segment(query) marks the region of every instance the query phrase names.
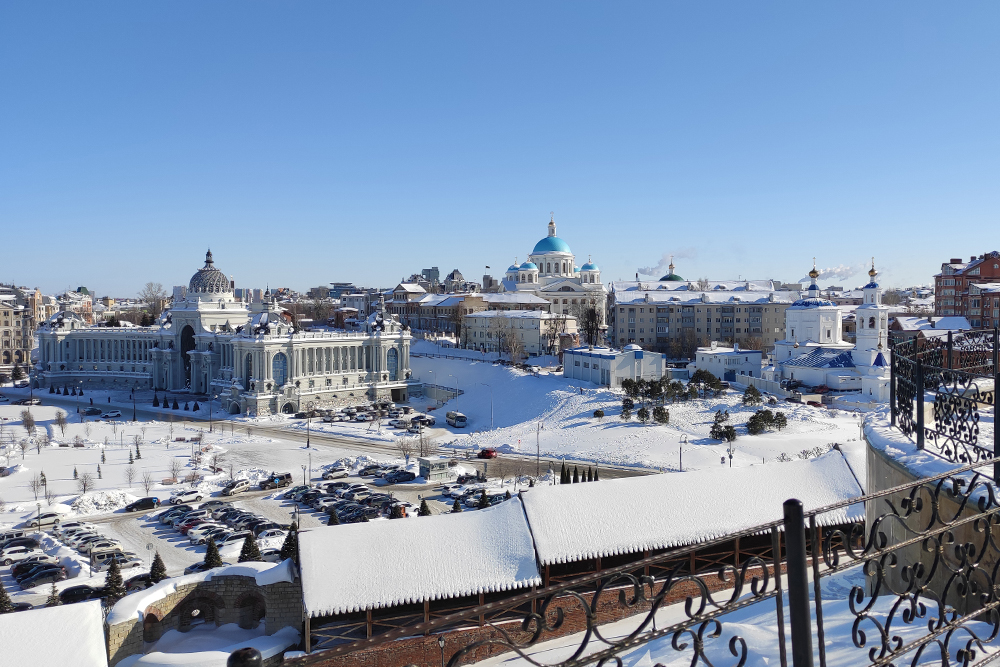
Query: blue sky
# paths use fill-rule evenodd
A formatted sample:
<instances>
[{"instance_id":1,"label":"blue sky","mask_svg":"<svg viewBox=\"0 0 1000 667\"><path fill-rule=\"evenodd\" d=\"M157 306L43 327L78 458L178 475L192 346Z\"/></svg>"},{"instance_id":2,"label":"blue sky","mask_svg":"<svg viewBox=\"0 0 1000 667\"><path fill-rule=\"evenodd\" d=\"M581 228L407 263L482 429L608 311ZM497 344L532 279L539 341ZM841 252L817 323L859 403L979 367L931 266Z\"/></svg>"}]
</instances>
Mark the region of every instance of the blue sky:
<instances>
[{"instance_id":1,"label":"blue sky","mask_svg":"<svg viewBox=\"0 0 1000 667\"><path fill-rule=\"evenodd\" d=\"M844 266L859 272L824 284L862 284L861 266L874 254L885 284L927 283L944 260L1000 248L995 235L1000 184L1000 4L984 3L402 3L56 3L8 2L0 5L0 235L5 240L0 279L52 291L83 284L119 296L132 295L148 280L184 285L211 245L217 265L245 286L280 285L303 289L337 280L390 287L402 277L431 264L478 279L487 264L498 274L544 235L550 211L582 264L590 254L609 279L628 278L671 252L683 277L801 279L816 255L820 268Z\"/></svg>"}]
</instances>

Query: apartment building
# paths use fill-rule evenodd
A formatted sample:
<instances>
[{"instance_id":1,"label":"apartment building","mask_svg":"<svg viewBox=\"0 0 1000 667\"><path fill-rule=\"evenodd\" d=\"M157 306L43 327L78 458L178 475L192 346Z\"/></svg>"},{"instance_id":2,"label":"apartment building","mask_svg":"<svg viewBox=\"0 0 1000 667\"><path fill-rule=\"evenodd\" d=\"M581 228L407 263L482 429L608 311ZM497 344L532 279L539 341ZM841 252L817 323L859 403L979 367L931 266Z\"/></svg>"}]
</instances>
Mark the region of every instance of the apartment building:
<instances>
[{"instance_id":1,"label":"apartment building","mask_svg":"<svg viewBox=\"0 0 1000 667\"><path fill-rule=\"evenodd\" d=\"M993 251L977 256L971 256L969 262L964 262L959 258L953 258L941 265L941 271L935 275L935 316L942 317L955 316L966 317L973 328L997 326L1000 322L1000 252Z\"/></svg>"}]
</instances>

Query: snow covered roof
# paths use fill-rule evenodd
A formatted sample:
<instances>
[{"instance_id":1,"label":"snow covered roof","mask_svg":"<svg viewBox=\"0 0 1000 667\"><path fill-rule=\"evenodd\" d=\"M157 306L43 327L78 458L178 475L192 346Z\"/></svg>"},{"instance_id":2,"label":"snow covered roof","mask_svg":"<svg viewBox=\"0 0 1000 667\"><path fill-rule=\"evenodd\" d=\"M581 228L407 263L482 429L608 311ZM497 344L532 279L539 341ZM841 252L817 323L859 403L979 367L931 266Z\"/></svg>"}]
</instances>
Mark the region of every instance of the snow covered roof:
<instances>
[{"instance_id":1,"label":"snow covered roof","mask_svg":"<svg viewBox=\"0 0 1000 667\"><path fill-rule=\"evenodd\" d=\"M648 291L628 291L615 293L615 305L621 305L637 303L670 303L674 304L717 303L764 304L771 303L788 304L799 294L795 292L751 291L741 290L711 290L703 292L697 292L673 289L659 289L654 287Z\"/></svg>"},{"instance_id":2,"label":"snow covered roof","mask_svg":"<svg viewBox=\"0 0 1000 667\"><path fill-rule=\"evenodd\" d=\"M488 311L479 311L471 314L467 317L477 318L482 317L488 318L535 319L548 319L565 318L569 320L575 320L575 316L565 315L538 310L490 310Z\"/></svg>"},{"instance_id":3,"label":"snow covered roof","mask_svg":"<svg viewBox=\"0 0 1000 667\"><path fill-rule=\"evenodd\" d=\"M769 292L776 291L776 284L770 280L723 281L708 281L707 288L703 290L695 282L685 281L677 275L668 276L661 280L639 281L612 281L611 290L616 292L664 290L701 292L718 290L727 291L760 292Z\"/></svg>"},{"instance_id":4,"label":"snow covered roof","mask_svg":"<svg viewBox=\"0 0 1000 667\"><path fill-rule=\"evenodd\" d=\"M540 305L550 303L545 299L531 294L514 292L516 293L485 293L481 295L485 303L490 304L535 304Z\"/></svg>"},{"instance_id":5,"label":"snow covered roof","mask_svg":"<svg viewBox=\"0 0 1000 667\"><path fill-rule=\"evenodd\" d=\"M322 616L438 599L523 588L541 584L531 536L520 500L516 498L484 510L410 519L379 521L303 530L299 537L301 573L305 608L310 616Z\"/></svg>"},{"instance_id":6,"label":"snow covered roof","mask_svg":"<svg viewBox=\"0 0 1000 667\"><path fill-rule=\"evenodd\" d=\"M395 291L401 291L409 293L426 293L426 290L418 284L408 283L401 283L396 287Z\"/></svg>"},{"instance_id":7,"label":"snow covered roof","mask_svg":"<svg viewBox=\"0 0 1000 667\"><path fill-rule=\"evenodd\" d=\"M4 665L21 665L91 667L107 667L108 663L105 642L103 618L100 601L95 600L75 604L41 608L27 611L0 615L0 642Z\"/></svg>"},{"instance_id":8,"label":"snow covered roof","mask_svg":"<svg viewBox=\"0 0 1000 667\"><path fill-rule=\"evenodd\" d=\"M972 327L967 318L959 316L949 316L947 317L931 317L927 318L917 317L895 317L895 323L897 329L903 331L949 331L970 330Z\"/></svg>"},{"instance_id":9,"label":"snow covered roof","mask_svg":"<svg viewBox=\"0 0 1000 667\"><path fill-rule=\"evenodd\" d=\"M522 495L540 563L545 565L694 544L781 519L783 501L798 497L809 510L862 495L862 489L840 451L832 451L814 460L737 468L726 468L605 480L598 483L535 487ZM853 506L819 516L818 521L825 526L863 518L863 507Z\"/></svg>"},{"instance_id":10,"label":"snow covered roof","mask_svg":"<svg viewBox=\"0 0 1000 667\"><path fill-rule=\"evenodd\" d=\"M855 367L851 352L836 348L830 349L821 347L811 351L808 353L784 362L785 366L817 368L851 368Z\"/></svg>"}]
</instances>

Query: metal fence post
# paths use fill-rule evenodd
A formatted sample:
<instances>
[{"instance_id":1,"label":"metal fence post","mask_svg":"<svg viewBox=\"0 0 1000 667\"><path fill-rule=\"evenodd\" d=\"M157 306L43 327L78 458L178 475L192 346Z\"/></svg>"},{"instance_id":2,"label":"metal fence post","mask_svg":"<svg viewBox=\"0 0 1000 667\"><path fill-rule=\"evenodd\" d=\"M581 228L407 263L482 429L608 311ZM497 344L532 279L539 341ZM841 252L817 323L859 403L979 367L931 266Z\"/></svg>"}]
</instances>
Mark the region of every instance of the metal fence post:
<instances>
[{"instance_id":1,"label":"metal fence post","mask_svg":"<svg viewBox=\"0 0 1000 667\"><path fill-rule=\"evenodd\" d=\"M952 369L953 367L953 332L949 330L947 336L947 359L945 364L945 368Z\"/></svg>"},{"instance_id":2,"label":"metal fence post","mask_svg":"<svg viewBox=\"0 0 1000 667\"><path fill-rule=\"evenodd\" d=\"M789 499L783 503L787 569L788 581L789 617L791 627L792 661L793 667L813 667L813 658L809 596L803 509L802 502L796 499Z\"/></svg>"},{"instance_id":3,"label":"metal fence post","mask_svg":"<svg viewBox=\"0 0 1000 667\"><path fill-rule=\"evenodd\" d=\"M992 358L994 383L993 398L994 425L993 448L993 453L994 457L1000 456L1000 434L996 422L996 413L999 401L1000 393L1000 347L997 346L1000 341L1000 328L994 327L993 331L992 346ZM1000 461L994 464L994 475L993 477L995 484L1000 484Z\"/></svg>"},{"instance_id":4,"label":"metal fence post","mask_svg":"<svg viewBox=\"0 0 1000 667\"><path fill-rule=\"evenodd\" d=\"M897 424L896 389L896 350L892 343L892 338L890 335L890 383L889 387L890 399L890 408L891 426L896 428Z\"/></svg>"},{"instance_id":5,"label":"metal fence post","mask_svg":"<svg viewBox=\"0 0 1000 667\"><path fill-rule=\"evenodd\" d=\"M916 441L916 446L918 450L924 450L924 425L925 421L924 408L924 386L922 362L918 356L916 359L915 378L915 390L917 426Z\"/></svg>"}]
</instances>

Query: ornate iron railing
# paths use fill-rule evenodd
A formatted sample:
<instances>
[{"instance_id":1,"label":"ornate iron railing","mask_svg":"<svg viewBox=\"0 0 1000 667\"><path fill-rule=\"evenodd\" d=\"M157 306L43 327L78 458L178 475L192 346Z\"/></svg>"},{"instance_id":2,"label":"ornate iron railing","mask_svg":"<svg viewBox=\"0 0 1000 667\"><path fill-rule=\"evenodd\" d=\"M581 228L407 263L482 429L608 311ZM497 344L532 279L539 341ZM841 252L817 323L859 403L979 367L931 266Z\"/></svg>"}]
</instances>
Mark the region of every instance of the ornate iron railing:
<instances>
[{"instance_id":1,"label":"ornate iron railing","mask_svg":"<svg viewBox=\"0 0 1000 667\"><path fill-rule=\"evenodd\" d=\"M709 542L650 557L350 643L288 661L288 665L344 665L353 661L391 664L395 655L409 656L398 663L435 664L439 646L442 664L458 667L504 652L536 667L632 664L638 650L650 652L654 662L709 667L760 664L800 667L843 665L980 665L1000 655L1000 506L994 482L979 472L997 462L991 458L936 476L807 512L796 499L784 502L784 519ZM739 565L724 565L711 574L691 572L678 564L686 554L738 536L769 534L773 546L771 558L750 557ZM397 651L380 657L372 652Z\"/></svg>"},{"instance_id":2,"label":"ornate iron railing","mask_svg":"<svg viewBox=\"0 0 1000 667\"><path fill-rule=\"evenodd\" d=\"M996 428L990 441L981 438L980 423L982 410L995 411L998 364L998 330L990 329L891 341L890 399L892 424L914 441L918 449L924 449L947 460L961 464L983 461L1000 454L1000 442ZM927 412L932 405L932 418L928 424ZM989 473L999 480L1000 469Z\"/></svg>"}]
</instances>

